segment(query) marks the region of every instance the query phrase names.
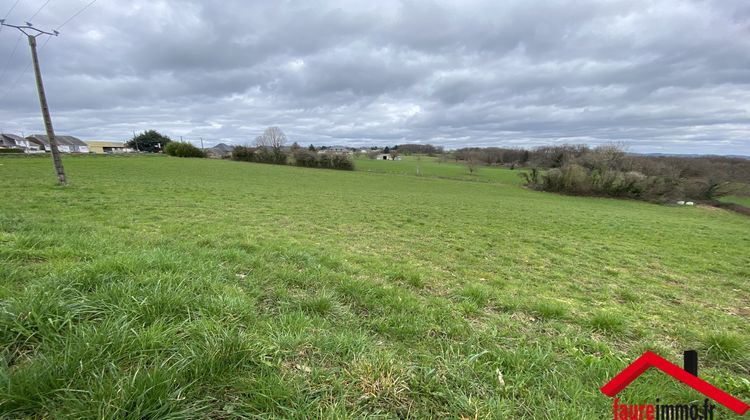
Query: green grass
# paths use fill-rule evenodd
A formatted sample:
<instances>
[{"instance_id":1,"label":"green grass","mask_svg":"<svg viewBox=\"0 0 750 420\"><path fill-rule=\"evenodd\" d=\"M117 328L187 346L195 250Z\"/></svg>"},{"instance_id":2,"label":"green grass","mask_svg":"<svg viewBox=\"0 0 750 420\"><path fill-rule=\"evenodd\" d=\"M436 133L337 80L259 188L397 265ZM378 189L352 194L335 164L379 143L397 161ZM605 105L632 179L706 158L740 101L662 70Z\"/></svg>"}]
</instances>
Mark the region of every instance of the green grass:
<instances>
[{"instance_id":1,"label":"green grass","mask_svg":"<svg viewBox=\"0 0 750 420\"><path fill-rule=\"evenodd\" d=\"M507 168L481 166L472 175L465 164L451 161L440 162L437 158L417 155L403 156L401 161L392 161L378 160L361 157L355 159L355 169L361 171L440 178L457 179L470 181L491 182L519 185L523 182L519 176L520 170L511 170Z\"/></svg>"},{"instance_id":2,"label":"green grass","mask_svg":"<svg viewBox=\"0 0 750 420\"><path fill-rule=\"evenodd\" d=\"M750 197L742 196L725 196L727 197L723 197L719 200L721 201L729 203L735 203L750 208Z\"/></svg>"},{"instance_id":3,"label":"green grass","mask_svg":"<svg viewBox=\"0 0 750 420\"><path fill-rule=\"evenodd\" d=\"M679 364L682 350L699 349L701 377L746 401L750 400L750 263L750 218L722 210L651 205L642 202L561 196L525 190L517 185L513 170L480 168L481 183L450 179L460 165L419 163L440 171L418 177L372 171L347 172L200 159L98 156L64 158L71 186L56 187L51 162L43 158L0 158L0 353L0 416L45 418L330 417L611 418L611 401L598 388L648 348ZM649 372L620 394L623 402L702 401L702 397L658 372ZM382 168L417 164L410 162L371 162Z\"/></svg>"}]
</instances>

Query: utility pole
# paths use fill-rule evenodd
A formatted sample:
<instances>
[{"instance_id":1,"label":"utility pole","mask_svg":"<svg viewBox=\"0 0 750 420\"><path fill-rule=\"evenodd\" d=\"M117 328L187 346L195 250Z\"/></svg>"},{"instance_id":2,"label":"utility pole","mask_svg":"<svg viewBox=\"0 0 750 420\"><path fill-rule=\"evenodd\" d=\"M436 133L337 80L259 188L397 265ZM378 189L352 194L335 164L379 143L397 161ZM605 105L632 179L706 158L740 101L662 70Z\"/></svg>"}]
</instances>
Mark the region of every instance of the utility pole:
<instances>
[{"instance_id":1,"label":"utility pole","mask_svg":"<svg viewBox=\"0 0 750 420\"><path fill-rule=\"evenodd\" d=\"M6 26L15 28L19 30L27 36L31 52L38 94L46 132L49 142L54 166L57 176L60 185L66 185L67 183L65 174L53 128L42 80L36 47L36 38L41 35L59 36L59 32L55 30L52 33L35 28L28 22L24 25L15 25L7 24L3 18L0 22L0 26Z\"/></svg>"},{"instance_id":2,"label":"utility pole","mask_svg":"<svg viewBox=\"0 0 750 420\"><path fill-rule=\"evenodd\" d=\"M202 137L200 137L201 147L202 150L205 150L203 145L203 141Z\"/></svg>"}]
</instances>

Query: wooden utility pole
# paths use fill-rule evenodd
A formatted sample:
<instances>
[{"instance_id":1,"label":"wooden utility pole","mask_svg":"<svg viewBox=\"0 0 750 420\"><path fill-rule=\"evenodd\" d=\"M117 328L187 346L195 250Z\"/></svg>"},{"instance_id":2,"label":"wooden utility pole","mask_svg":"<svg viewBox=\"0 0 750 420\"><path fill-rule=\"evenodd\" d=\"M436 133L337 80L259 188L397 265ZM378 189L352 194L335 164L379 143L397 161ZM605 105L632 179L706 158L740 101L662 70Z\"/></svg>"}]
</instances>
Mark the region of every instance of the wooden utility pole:
<instances>
[{"instance_id":1,"label":"wooden utility pole","mask_svg":"<svg viewBox=\"0 0 750 420\"><path fill-rule=\"evenodd\" d=\"M34 28L30 23L26 22L26 26L6 24L4 20L0 20L0 25L4 26L13 27L19 30L27 36L31 52L37 89L46 132L49 142L55 170L60 185L66 185L67 182L52 124L41 75L36 46L37 46L36 38L41 35L57 36L59 34L56 30L51 33Z\"/></svg>"}]
</instances>

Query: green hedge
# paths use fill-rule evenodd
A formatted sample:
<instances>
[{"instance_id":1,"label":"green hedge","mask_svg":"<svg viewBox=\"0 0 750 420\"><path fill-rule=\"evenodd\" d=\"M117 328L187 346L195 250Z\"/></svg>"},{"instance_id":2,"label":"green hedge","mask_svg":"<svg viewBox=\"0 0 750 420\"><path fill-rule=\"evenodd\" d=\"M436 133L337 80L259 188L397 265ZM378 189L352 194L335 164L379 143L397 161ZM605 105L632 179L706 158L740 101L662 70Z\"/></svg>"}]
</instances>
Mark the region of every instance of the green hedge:
<instances>
[{"instance_id":1,"label":"green hedge","mask_svg":"<svg viewBox=\"0 0 750 420\"><path fill-rule=\"evenodd\" d=\"M189 143L185 142L171 142L166 145L165 149L165 153L171 156L182 157L198 157L202 158L205 157L205 153L200 149Z\"/></svg>"}]
</instances>

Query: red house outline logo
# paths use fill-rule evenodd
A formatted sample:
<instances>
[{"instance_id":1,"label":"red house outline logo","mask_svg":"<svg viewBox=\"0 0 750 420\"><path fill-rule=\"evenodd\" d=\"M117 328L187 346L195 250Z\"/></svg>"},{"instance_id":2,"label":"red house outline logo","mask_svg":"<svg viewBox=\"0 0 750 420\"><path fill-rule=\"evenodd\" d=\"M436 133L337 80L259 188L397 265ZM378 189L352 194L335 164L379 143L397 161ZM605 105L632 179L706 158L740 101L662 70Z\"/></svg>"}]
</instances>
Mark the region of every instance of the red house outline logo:
<instances>
[{"instance_id":1,"label":"red house outline logo","mask_svg":"<svg viewBox=\"0 0 750 420\"><path fill-rule=\"evenodd\" d=\"M742 401L732 396L727 393L650 351L646 351L643 355L628 366L601 388L602 393L612 398L625 388L649 368L654 367L671 376L732 411L740 415L744 415L748 410L750 406Z\"/></svg>"}]
</instances>

